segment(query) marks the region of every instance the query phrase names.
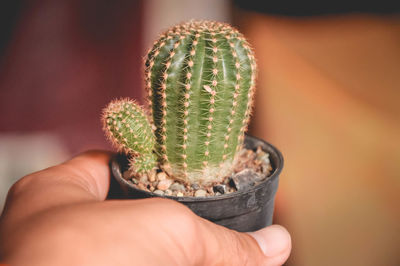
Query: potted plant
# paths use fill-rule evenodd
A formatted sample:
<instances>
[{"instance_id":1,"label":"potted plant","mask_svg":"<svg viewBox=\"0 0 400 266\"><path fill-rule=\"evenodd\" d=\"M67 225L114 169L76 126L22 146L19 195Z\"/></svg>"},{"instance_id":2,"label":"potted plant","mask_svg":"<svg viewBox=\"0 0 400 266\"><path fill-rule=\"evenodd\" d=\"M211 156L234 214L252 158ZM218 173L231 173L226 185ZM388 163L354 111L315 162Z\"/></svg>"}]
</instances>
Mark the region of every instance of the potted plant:
<instances>
[{"instance_id":1,"label":"potted plant","mask_svg":"<svg viewBox=\"0 0 400 266\"><path fill-rule=\"evenodd\" d=\"M255 89L256 71L256 64L253 52L243 35L228 24L209 21L191 21L173 27L160 36L148 53L145 64L145 82L148 95L148 109L146 110L130 99L122 99L113 101L104 109L102 119L107 137L121 153L111 161L112 173L119 184L124 197L129 198L164 197L176 200L186 205L197 214L214 222L239 231L254 231L271 224L275 194L278 184L279 175L283 166L283 158L279 151L267 142L245 135L252 108Z\"/></svg>"}]
</instances>

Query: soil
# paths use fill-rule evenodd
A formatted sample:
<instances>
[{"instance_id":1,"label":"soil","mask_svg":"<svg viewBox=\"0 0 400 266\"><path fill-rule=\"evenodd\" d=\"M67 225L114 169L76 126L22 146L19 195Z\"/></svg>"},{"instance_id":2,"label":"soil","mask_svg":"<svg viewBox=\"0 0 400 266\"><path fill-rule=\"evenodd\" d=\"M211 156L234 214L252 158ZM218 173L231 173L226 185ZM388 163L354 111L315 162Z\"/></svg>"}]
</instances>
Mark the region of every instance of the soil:
<instances>
[{"instance_id":1,"label":"soil","mask_svg":"<svg viewBox=\"0 0 400 266\"><path fill-rule=\"evenodd\" d=\"M238 153L239 158L238 162L234 167L232 174L224 178L222 182L205 185L191 184L181 182L170 177L160 169L148 175L138 175L128 170L123 172L123 178L133 183L133 186L139 189L155 193L161 196L194 197L203 197L218 196L224 194L229 194L238 191L246 190L256 185L266 179L273 171L269 158L269 154L265 152L259 146L256 151L250 150L244 148Z\"/></svg>"}]
</instances>

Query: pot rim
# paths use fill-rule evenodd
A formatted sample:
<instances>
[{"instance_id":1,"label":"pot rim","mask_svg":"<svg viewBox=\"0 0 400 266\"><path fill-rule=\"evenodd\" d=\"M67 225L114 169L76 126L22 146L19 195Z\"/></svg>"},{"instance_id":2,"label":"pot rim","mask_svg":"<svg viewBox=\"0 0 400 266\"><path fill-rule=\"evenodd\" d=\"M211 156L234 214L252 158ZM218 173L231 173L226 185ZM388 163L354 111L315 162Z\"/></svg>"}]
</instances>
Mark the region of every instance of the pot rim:
<instances>
[{"instance_id":1,"label":"pot rim","mask_svg":"<svg viewBox=\"0 0 400 266\"><path fill-rule=\"evenodd\" d=\"M111 160L111 168L114 177L119 179L118 181L131 188L134 190L138 190L142 192L150 197L158 197L163 198L172 199L179 202L203 202L221 200L228 199L241 196L241 195L250 193L265 185L272 180L278 178L283 168L284 160L281 152L273 145L268 142L256 137L252 136L246 134L246 139L249 138L260 141L269 146L270 150L268 153L271 153L271 151L277 155L277 165L274 165L274 172L258 184L247 190L233 192L228 194L224 194L216 196L206 197L189 197L165 196L161 196L152 192L147 191L139 189L133 186L134 185L123 178L119 164L116 158L118 156L113 156ZM115 172L119 173L116 176Z\"/></svg>"}]
</instances>

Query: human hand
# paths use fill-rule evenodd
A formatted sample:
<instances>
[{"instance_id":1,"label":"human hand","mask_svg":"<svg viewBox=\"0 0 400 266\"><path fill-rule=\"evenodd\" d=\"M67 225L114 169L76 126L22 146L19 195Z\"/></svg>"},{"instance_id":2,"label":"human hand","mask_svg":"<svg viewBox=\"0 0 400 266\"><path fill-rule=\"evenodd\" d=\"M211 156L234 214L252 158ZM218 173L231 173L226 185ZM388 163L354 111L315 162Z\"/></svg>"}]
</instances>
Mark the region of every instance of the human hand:
<instances>
[{"instance_id":1,"label":"human hand","mask_svg":"<svg viewBox=\"0 0 400 266\"><path fill-rule=\"evenodd\" d=\"M140 200L106 200L110 177L108 164L110 157L109 153L92 151L82 154L62 164L28 175L16 183L10 190L0 223L0 261L14 265L282 265L290 254L291 246L290 235L283 227L274 225L250 234L237 232L212 223L197 216L182 204L170 200L157 198Z\"/></svg>"}]
</instances>

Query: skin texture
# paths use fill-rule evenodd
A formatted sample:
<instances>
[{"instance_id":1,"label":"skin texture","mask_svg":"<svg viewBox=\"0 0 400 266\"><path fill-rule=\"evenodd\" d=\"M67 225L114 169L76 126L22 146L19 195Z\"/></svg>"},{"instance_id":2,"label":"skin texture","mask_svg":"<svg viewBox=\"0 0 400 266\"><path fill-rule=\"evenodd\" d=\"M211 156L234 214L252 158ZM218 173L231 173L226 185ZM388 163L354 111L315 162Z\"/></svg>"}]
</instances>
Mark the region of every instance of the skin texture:
<instances>
[{"instance_id":1,"label":"skin texture","mask_svg":"<svg viewBox=\"0 0 400 266\"><path fill-rule=\"evenodd\" d=\"M290 236L283 227L274 225L250 234L236 232L214 224L197 216L184 206L174 201L162 199L128 200L105 200L109 185L109 171L108 164L110 153L93 151L78 156L64 163L24 177L10 189L6 205L0 220L0 261L12 265L282 265L290 255L291 245Z\"/></svg>"}]
</instances>

